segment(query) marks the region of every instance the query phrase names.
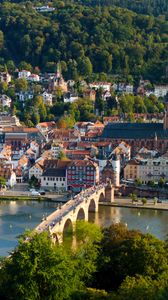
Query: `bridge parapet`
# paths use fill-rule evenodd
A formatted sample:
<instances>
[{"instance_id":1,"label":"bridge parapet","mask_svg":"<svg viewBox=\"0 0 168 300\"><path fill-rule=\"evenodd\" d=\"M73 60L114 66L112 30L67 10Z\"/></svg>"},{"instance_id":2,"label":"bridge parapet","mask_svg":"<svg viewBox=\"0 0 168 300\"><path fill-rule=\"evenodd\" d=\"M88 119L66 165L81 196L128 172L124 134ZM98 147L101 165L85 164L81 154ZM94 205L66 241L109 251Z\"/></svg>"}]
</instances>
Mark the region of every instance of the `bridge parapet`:
<instances>
[{"instance_id":1,"label":"bridge parapet","mask_svg":"<svg viewBox=\"0 0 168 300\"><path fill-rule=\"evenodd\" d=\"M74 197L74 199L70 200L66 203L60 208L55 211L39 224L35 229L37 232L48 231L53 240L58 242L62 241L64 231L67 225L71 225L73 229L77 220L82 220L88 221L89 212L97 212L99 203L103 201L108 201L112 202L114 199L114 189L111 184L103 184L98 186L92 187L80 192L79 194Z\"/></svg>"}]
</instances>

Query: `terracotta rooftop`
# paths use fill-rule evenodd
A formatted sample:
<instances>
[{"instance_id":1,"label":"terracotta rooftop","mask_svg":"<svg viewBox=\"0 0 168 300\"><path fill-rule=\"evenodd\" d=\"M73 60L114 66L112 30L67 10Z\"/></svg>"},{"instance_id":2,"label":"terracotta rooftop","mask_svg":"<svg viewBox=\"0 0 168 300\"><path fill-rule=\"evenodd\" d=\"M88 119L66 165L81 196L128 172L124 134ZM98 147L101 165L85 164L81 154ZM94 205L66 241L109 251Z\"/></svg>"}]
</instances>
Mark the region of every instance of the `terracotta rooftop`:
<instances>
[{"instance_id":1,"label":"terracotta rooftop","mask_svg":"<svg viewBox=\"0 0 168 300\"><path fill-rule=\"evenodd\" d=\"M56 125L54 121L50 121L52 122L46 122L38 123L38 125L36 126L45 127L43 128L51 127Z\"/></svg>"},{"instance_id":2,"label":"terracotta rooftop","mask_svg":"<svg viewBox=\"0 0 168 300\"><path fill-rule=\"evenodd\" d=\"M63 169L67 167L68 164L69 166L70 160L66 160L50 159L46 159L44 162L44 169L49 168L61 168L59 169L63 168Z\"/></svg>"},{"instance_id":3,"label":"terracotta rooftop","mask_svg":"<svg viewBox=\"0 0 168 300\"><path fill-rule=\"evenodd\" d=\"M11 133L12 131L12 133L17 132L15 133L20 132L28 133L31 132L39 132L39 129L37 128L31 127L31 128L20 126L19 127L15 126L13 127L8 127L4 128L4 129L3 131L7 133L7 132Z\"/></svg>"},{"instance_id":4,"label":"terracotta rooftop","mask_svg":"<svg viewBox=\"0 0 168 300\"><path fill-rule=\"evenodd\" d=\"M97 163L90 160L85 160L87 159L83 160L72 160L69 165L70 166L84 166L82 167L90 166L97 167Z\"/></svg>"}]
</instances>

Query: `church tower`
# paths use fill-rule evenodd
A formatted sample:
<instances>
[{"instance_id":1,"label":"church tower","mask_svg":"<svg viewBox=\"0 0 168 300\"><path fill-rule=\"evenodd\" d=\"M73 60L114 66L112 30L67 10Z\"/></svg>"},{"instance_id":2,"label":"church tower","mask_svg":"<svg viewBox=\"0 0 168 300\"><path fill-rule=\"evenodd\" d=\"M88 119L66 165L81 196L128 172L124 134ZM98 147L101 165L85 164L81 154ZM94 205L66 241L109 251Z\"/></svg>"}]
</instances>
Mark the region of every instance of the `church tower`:
<instances>
[{"instance_id":1,"label":"church tower","mask_svg":"<svg viewBox=\"0 0 168 300\"><path fill-rule=\"evenodd\" d=\"M59 61L57 64L56 77L57 78L61 78L62 77L61 70L61 65Z\"/></svg>"},{"instance_id":2,"label":"church tower","mask_svg":"<svg viewBox=\"0 0 168 300\"><path fill-rule=\"evenodd\" d=\"M165 108L164 119L163 128L164 130L168 130L168 98L167 101L165 103Z\"/></svg>"}]
</instances>

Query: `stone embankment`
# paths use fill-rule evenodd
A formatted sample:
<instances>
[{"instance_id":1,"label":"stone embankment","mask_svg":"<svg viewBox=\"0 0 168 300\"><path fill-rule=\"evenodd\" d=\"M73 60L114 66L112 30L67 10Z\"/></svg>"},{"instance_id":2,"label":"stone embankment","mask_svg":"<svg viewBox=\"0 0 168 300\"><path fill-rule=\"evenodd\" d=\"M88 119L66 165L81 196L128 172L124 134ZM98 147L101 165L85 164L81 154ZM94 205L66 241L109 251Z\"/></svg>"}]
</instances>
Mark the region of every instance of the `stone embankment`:
<instances>
[{"instance_id":1,"label":"stone embankment","mask_svg":"<svg viewBox=\"0 0 168 300\"><path fill-rule=\"evenodd\" d=\"M145 209L162 210L168 210L168 199L166 200L162 200L162 202L160 203L154 203L154 200L152 199L147 200L147 203L143 205L141 201L140 200L137 202L132 203L132 200L129 198L121 198L115 197L115 202L110 203L106 202L101 202L100 205L112 206L119 207L135 208L136 209L140 208L141 209Z\"/></svg>"}]
</instances>

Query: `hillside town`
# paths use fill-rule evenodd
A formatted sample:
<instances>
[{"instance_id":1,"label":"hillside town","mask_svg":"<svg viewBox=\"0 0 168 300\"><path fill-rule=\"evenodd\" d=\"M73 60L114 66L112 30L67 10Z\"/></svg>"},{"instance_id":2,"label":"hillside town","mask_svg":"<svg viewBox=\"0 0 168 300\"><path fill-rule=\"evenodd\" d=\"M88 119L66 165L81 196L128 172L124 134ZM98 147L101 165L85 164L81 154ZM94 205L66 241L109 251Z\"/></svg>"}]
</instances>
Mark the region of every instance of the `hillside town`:
<instances>
[{"instance_id":1,"label":"hillside town","mask_svg":"<svg viewBox=\"0 0 168 300\"><path fill-rule=\"evenodd\" d=\"M110 179L119 192L123 182L127 185L138 182L140 186L148 184L154 187L160 183L166 188L168 179L167 165L168 161L168 105L166 101L168 92L168 85L155 85L152 89L149 81L141 80L137 89L132 85L124 83L94 82L87 84L83 82L83 99L89 99L94 105L97 91L102 91L102 98L105 103L114 92L116 101L120 95L129 94L148 96L152 95L164 103L164 113L134 113L134 122L127 121L127 114L106 116L101 115L96 111L97 120L91 121L87 120L75 122L71 127L61 127L57 118L49 121L36 123L36 126L26 126L17 116L12 113L13 100L5 94L0 97L2 109L0 117L0 177L5 179L7 188L11 188L18 183L28 183L39 189L47 191L76 193ZM78 94L74 92L75 81L65 82L58 63L56 74L36 75L24 69L17 72L18 80L24 79L31 90L21 91L16 94L18 100L25 106L27 101L34 99L34 95L30 83L40 83L43 87L41 95L45 105L51 107L53 104L56 90L60 89L63 102L78 102ZM0 81L10 86L12 79L11 74L3 72L0 76Z\"/></svg>"},{"instance_id":2,"label":"hillside town","mask_svg":"<svg viewBox=\"0 0 168 300\"><path fill-rule=\"evenodd\" d=\"M0 295L3 300L168 300L168 224L167 220L168 208L168 0L63 0L59 1L35 0L0 0Z\"/></svg>"}]
</instances>

